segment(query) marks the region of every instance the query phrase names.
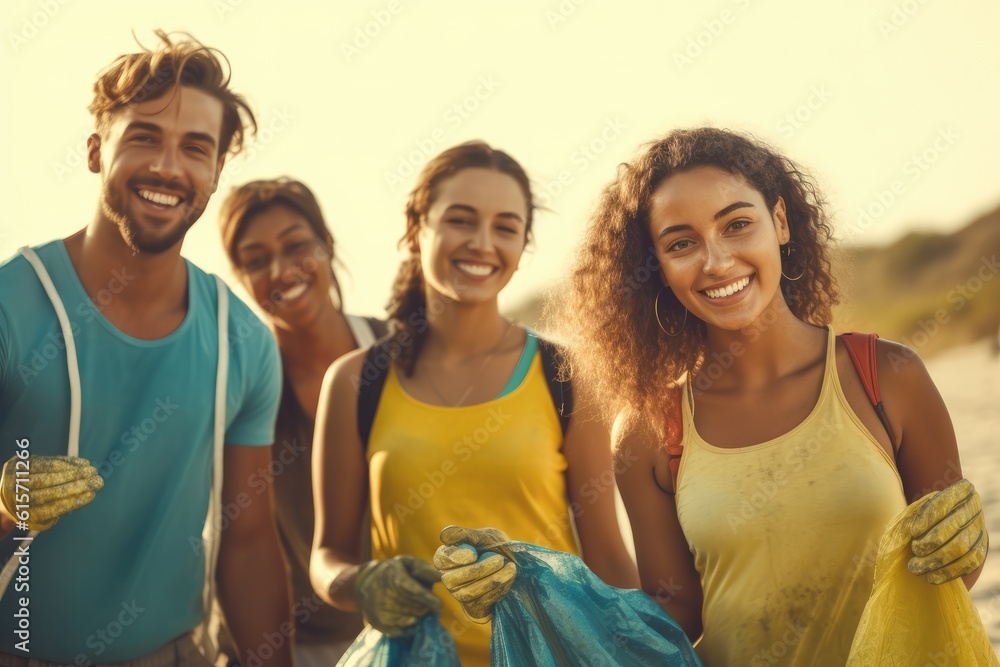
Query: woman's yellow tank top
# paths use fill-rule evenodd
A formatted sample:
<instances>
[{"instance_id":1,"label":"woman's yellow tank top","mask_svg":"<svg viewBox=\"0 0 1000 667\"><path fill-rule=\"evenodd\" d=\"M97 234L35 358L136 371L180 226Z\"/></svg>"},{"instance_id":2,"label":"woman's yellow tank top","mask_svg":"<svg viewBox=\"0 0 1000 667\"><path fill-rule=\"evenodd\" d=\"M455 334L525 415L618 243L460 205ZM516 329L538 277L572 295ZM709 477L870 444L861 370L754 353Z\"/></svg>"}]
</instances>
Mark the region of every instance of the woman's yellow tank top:
<instances>
[{"instance_id":1,"label":"woman's yellow tank top","mask_svg":"<svg viewBox=\"0 0 1000 667\"><path fill-rule=\"evenodd\" d=\"M372 553L378 560L405 553L430 561L440 543L439 532L450 523L465 527L497 527L514 540L529 542L580 555L571 523L564 473L568 464L561 450L563 439L560 422L543 372L540 353L536 352L526 377L519 387L498 399L472 406L448 407L431 405L412 398L401 386L394 367L390 367L371 432L367 454L370 482ZM463 667L488 667L490 624L471 621L451 595L438 586L434 588L444 605L440 620L455 639Z\"/></svg>"},{"instance_id":2,"label":"woman's yellow tank top","mask_svg":"<svg viewBox=\"0 0 1000 667\"><path fill-rule=\"evenodd\" d=\"M809 417L786 434L762 443L734 449L711 446L695 430L693 400L686 385L683 396L684 449L676 494L678 517L694 558L704 594L702 615L704 635L696 650L707 667L818 666L844 665L865 604L871 595L877 546L889 522L907 506L901 482L893 461L856 416L842 391L836 364L836 337L830 329L821 393Z\"/></svg>"}]
</instances>

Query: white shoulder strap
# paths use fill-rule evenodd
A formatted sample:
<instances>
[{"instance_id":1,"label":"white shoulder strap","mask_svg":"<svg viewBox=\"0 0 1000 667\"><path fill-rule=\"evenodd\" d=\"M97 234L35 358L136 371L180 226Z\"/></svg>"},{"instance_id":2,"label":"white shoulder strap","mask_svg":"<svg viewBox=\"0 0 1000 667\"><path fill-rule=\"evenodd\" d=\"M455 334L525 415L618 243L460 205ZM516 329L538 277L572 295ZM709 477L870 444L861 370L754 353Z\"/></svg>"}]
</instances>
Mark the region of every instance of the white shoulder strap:
<instances>
[{"instance_id":1,"label":"white shoulder strap","mask_svg":"<svg viewBox=\"0 0 1000 667\"><path fill-rule=\"evenodd\" d=\"M65 307L43 263L32 248L25 246L18 250L24 256L34 269L48 296L56 312L65 342L70 389L70 398L71 402L67 451L68 455L75 457L79 456L79 438L81 414L81 386L76 349L71 327Z\"/></svg>"},{"instance_id":2,"label":"white shoulder strap","mask_svg":"<svg viewBox=\"0 0 1000 667\"><path fill-rule=\"evenodd\" d=\"M79 440L81 413L81 386L75 342L66 309L47 270L35 251L27 245L18 249L33 268L53 306L60 324L66 348L68 373L70 389L70 412L67 451L69 456L79 456ZM0 597L5 592L18 566L18 558L12 556L0 571ZM29 531L23 541L31 542L38 535L40 531Z\"/></svg>"},{"instance_id":3,"label":"white shoulder strap","mask_svg":"<svg viewBox=\"0 0 1000 667\"><path fill-rule=\"evenodd\" d=\"M363 318L358 316L345 314L350 329L359 349L368 347L376 341L376 337L368 321Z\"/></svg>"},{"instance_id":4,"label":"white shoulder strap","mask_svg":"<svg viewBox=\"0 0 1000 667\"><path fill-rule=\"evenodd\" d=\"M228 324L229 300L228 288L220 277L215 276L218 295L218 357L215 389L212 485L207 516L202 536L205 556L205 579L203 589L204 631L199 634L203 654L213 661L218 652L215 631L207 629L213 620L212 613L215 596L215 576L221 536L223 471L227 386L229 358Z\"/></svg>"}]
</instances>

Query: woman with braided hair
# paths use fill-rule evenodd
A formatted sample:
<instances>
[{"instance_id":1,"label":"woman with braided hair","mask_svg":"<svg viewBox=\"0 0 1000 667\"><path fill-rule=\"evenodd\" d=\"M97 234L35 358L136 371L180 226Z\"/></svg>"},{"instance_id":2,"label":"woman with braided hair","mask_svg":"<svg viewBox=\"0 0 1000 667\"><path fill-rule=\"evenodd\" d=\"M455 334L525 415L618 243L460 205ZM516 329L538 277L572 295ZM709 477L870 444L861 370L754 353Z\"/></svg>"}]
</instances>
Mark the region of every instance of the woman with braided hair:
<instances>
[{"instance_id":1,"label":"woman with braided hair","mask_svg":"<svg viewBox=\"0 0 1000 667\"><path fill-rule=\"evenodd\" d=\"M424 167L406 205L406 231L401 243L411 254L400 268L388 309L392 333L377 346L343 356L328 371L320 398L314 454L316 527L310 571L314 588L329 604L344 609L360 609L370 624L387 635L402 635L428 612L440 610L443 625L454 637L463 666L488 666L490 623L469 620L454 597L430 592L438 576L431 563L442 527L452 524L495 526L513 538L579 554L606 582L636 588L639 579L622 541L615 513L608 429L592 416L593 406L579 382L572 386L574 408L569 408L570 385L554 376L555 346L500 315L496 298L514 274L531 234L535 207L527 174L512 157L479 141L444 150ZM371 518L372 560L364 562L355 539L367 518ZM512 571L499 556L484 565L501 578ZM469 615L479 620L489 612L474 598L467 598Z\"/></svg>"}]
</instances>

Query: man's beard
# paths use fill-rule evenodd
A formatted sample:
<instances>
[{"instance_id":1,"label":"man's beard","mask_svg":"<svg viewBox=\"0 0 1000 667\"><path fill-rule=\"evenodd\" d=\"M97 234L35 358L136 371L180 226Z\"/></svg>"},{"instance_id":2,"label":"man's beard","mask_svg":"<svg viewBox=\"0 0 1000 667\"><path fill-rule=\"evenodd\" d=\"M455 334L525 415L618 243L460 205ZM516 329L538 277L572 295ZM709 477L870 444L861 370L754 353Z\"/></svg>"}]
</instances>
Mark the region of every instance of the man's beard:
<instances>
[{"instance_id":1,"label":"man's beard","mask_svg":"<svg viewBox=\"0 0 1000 667\"><path fill-rule=\"evenodd\" d=\"M153 236L144 231L129 214L125 202L108 183L105 183L101 204L104 215L118 226L123 240L136 256L141 253L150 254L160 254L170 249L184 238L187 232L200 217L205 208L196 208L174 229L163 236ZM190 200L191 196L185 196L179 206ZM134 189L129 185L129 192Z\"/></svg>"}]
</instances>

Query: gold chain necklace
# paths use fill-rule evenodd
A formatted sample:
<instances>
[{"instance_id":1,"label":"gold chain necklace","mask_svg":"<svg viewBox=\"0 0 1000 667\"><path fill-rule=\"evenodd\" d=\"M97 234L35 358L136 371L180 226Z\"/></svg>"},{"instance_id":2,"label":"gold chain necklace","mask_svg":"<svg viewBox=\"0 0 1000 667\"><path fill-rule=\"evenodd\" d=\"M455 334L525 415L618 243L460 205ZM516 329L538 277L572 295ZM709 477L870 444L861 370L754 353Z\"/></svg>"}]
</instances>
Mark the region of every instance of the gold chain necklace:
<instances>
[{"instance_id":1,"label":"gold chain necklace","mask_svg":"<svg viewBox=\"0 0 1000 667\"><path fill-rule=\"evenodd\" d=\"M487 353L486 357L481 365L473 375L473 379L460 398L453 403L445 396L434 383L431 378L433 374L428 372L426 376L426 380L428 385L433 391L444 403L448 407L459 407L465 400L471 392L477 380L497 351L504 342L514 326L514 322L508 319L508 325L500 339Z\"/></svg>"}]
</instances>

